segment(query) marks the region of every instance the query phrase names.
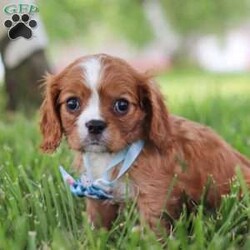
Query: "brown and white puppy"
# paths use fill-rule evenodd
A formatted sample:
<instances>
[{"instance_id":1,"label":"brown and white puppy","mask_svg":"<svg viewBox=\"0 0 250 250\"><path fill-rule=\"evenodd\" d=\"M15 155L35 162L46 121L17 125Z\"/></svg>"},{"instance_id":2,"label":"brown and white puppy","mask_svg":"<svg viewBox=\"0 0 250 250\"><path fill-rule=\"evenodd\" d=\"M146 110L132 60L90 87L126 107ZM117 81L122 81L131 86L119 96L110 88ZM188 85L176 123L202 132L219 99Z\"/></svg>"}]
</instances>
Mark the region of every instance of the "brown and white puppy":
<instances>
[{"instance_id":1,"label":"brown and white puppy","mask_svg":"<svg viewBox=\"0 0 250 250\"><path fill-rule=\"evenodd\" d=\"M81 155L86 152L90 152L93 171L96 178L100 177L113 154L140 139L145 141L144 149L128 173L129 179L138 187L139 191L136 198L138 209L143 220L147 222L152 229L156 229L159 219L163 218L162 213L167 210L168 214L173 218L177 218L181 211L183 194L198 203L209 180L210 183L207 193L207 202L209 206L216 207L219 203L222 195L230 192L230 183L235 174L236 167L239 166L248 184L250 185L250 161L235 150L213 131L204 126L170 114L165 106L163 98L156 85L145 75L138 72L122 59L103 54L80 57L57 75L47 76L45 98L41 108L41 131L43 135L42 150L49 153L53 152L59 145L63 135L66 137L69 147ZM119 203L105 202L87 199L87 212L92 223L109 228L116 217L119 207ZM162 219L161 224L167 227L168 222ZM80 156L79 167L83 168Z\"/></svg>"}]
</instances>

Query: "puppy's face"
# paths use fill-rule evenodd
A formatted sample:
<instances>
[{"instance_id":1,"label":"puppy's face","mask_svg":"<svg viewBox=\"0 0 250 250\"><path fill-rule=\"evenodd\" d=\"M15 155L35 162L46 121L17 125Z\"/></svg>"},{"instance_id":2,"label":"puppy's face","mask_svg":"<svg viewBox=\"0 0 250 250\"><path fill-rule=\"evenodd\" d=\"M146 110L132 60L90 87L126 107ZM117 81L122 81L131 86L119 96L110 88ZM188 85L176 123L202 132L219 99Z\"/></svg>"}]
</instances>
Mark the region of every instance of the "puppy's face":
<instances>
[{"instance_id":1,"label":"puppy's face","mask_svg":"<svg viewBox=\"0 0 250 250\"><path fill-rule=\"evenodd\" d=\"M153 106L162 101L160 94L153 91L148 79L143 75L138 73L123 60L102 54L80 58L69 66L57 76L48 76L47 81L45 99L41 109L42 113L41 128L44 138L42 149L48 152L52 151L59 145L62 135L65 135L71 148L78 151L111 152L115 152L125 147L129 144L139 139L150 139L149 130L162 129L157 125L158 128L154 128L152 122L154 112L164 112L159 109L155 111Z\"/></svg>"},{"instance_id":2,"label":"puppy's face","mask_svg":"<svg viewBox=\"0 0 250 250\"><path fill-rule=\"evenodd\" d=\"M143 122L145 117L145 113L140 104L140 100L138 94L138 80L123 62L110 60L104 57L96 57L96 56L83 59L72 67L61 80L60 84L62 88L58 98L58 102L60 107L60 114L63 130L71 147L78 150L91 151L116 151L139 138L143 137Z\"/></svg>"}]
</instances>

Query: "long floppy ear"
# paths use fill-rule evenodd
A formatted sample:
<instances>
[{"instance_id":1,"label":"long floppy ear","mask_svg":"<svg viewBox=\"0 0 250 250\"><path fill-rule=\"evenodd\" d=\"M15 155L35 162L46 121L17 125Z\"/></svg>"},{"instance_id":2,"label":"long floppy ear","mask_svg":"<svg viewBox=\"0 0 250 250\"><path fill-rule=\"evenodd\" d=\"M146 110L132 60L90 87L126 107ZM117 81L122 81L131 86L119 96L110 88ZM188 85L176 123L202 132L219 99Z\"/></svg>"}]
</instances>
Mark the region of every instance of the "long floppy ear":
<instances>
[{"instance_id":1,"label":"long floppy ear","mask_svg":"<svg viewBox=\"0 0 250 250\"><path fill-rule=\"evenodd\" d=\"M141 104L142 108L145 110L146 114L146 127L145 127L148 138L158 149L158 150L162 151L166 150L168 142L169 142L171 133L170 128L168 111L165 105L163 96L160 92L158 87L155 82L150 80L145 81L140 87L140 92L141 92L140 96Z\"/></svg>"},{"instance_id":2,"label":"long floppy ear","mask_svg":"<svg viewBox=\"0 0 250 250\"><path fill-rule=\"evenodd\" d=\"M54 76L50 75L46 75L45 86L45 97L40 109L41 118L40 125L40 129L43 136L43 140L40 146L43 152L50 153L54 152L57 147L59 146L62 136L62 129L59 114L58 106L57 101L59 94L59 89L58 84Z\"/></svg>"}]
</instances>

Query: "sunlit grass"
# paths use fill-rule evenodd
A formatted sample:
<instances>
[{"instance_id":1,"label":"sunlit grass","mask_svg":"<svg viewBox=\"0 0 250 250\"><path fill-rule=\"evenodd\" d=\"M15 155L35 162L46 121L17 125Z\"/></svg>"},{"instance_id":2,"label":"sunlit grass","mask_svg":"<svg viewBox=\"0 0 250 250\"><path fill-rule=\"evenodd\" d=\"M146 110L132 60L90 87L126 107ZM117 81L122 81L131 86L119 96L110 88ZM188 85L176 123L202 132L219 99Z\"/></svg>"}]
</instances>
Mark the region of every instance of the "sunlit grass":
<instances>
[{"instance_id":1,"label":"sunlit grass","mask_svg":"<svg viewBox=\"0 0 250 250\"><path fill-rule=\"evenodd\" d=\"M200 72L194 73L171 72L158 77L158 80L161 84L162 89L170 105L181 102L192 99L190 100L197 102L202 102L205 98L213 96L228 97L238 96L245 97L249 96L250 90L250 74L245 74L241 75L235 74L224 75L204 73Z\"/></svg>"},{"instance_id":2,"label":"sunlit grass","mask_svg":"<svg viewBox=\"0 0 250 250\"><path fill-rule=\"evenodd\" d=\"M118 219L109 233L103 230L93 230L87 222L84 200L74 198L65 187L58 172L58 166L61 162L69 170L73 157L65 142L58 152L51 156L41 154L38 149L40 138L37 116L31 120L20 114L14 115L7 115L2 112L0 116L0 249L133 249L162 249L162 245L157 240L154 234L146 229L143 233L132 229L138 221L138 215L132 204L128 204L124 212ZM213 75L203 73L175 72L158 77L171 112L208 125L220 133L226 140L243 153L250 156L250 90L249 75ZM224 198L221 206L216 213L211 213L202 205L198 206L197 213L188 215L184 209L180 219L176 221L171 236L164 236L163 247L170 249L250 249L250 235L249 231L250 211L250 197L247 193L243 200L239 201L236 196L240 186L236 182L232 187L232 193ZM242 182L240 175L238 180Z\"/></svg>"}]
</instances>

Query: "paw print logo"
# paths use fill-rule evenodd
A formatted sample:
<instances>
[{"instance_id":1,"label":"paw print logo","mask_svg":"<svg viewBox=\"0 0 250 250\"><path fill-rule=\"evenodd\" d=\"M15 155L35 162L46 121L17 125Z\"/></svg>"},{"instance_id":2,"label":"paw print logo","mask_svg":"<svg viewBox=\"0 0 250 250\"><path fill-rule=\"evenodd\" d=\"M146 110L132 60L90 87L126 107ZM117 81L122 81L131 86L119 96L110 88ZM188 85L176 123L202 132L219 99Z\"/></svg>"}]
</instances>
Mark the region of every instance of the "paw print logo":
<instances>
[{"instance_id":1,"label":"paw print logo","mask_svg":"<svg viewBox=\"0 0 250 250\"><path fill-rule=\"evenodd\" d=\"M17 14L15 14L10 18L13 20L6 20L4 24L5 27L9 29L8 31L8 35L11 40L13 40L19 37L24 37L22 38L30 39L32 36L32 29L36 27L37 26L37 22L34 20L30 19L30 17L28 14L24 14L21 16Z\"/></svg>"}]
</instances>

